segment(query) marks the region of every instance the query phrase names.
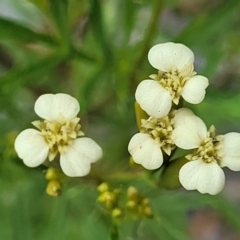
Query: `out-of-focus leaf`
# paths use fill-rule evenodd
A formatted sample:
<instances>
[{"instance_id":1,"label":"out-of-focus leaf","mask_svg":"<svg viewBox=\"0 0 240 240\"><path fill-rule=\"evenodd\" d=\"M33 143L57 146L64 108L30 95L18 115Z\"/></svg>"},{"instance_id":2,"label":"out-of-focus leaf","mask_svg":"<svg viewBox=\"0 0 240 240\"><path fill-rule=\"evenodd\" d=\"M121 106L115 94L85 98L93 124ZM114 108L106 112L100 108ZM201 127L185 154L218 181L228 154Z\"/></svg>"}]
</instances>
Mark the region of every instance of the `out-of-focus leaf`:
<instances>
[{"instance_id":1,"label":"out-of-focus leaf","mask_svg":"<svg viewBox=\"0 0 240 240\"><path fill-rule=\"evenodd\" d=\"M227 222L233 227L235 231L240 232L240 226L239 217L240 211L236 204L232 202L222 195L221 194L213 196L206 194L191 193L189 192L185 193L177 192L167 192L161 191L158 197L152 198L151 202L158 213L160 218L162 217L170 224L176 224L180 226L186 222L182 219L186 219L187 213L190 210L202 208L209 207L218 211L226 222ZM181 222L176 218L168 218L168 216L173 216L176 215L181 218Z\"/></svg>"},{"instance_id":2,"label":"out-of-focus leaf","mask_svg":"<svg viewBox=\"0 0 240 240\"><path fill-rule=\"evenodd\" d=\"M121 45L125 45L129 43L130 36L132 33L134 25L136 24L137 16L136 17L138 10L139 4L137 4L133 1L125 0L116 0L118 1L107 2L103 5L105 13L104 18L108 17L105 21L106 27L110 29L109 30L113 36L114 40L117 40L118 43L121 42ZM113 13L114 10L114 15Z\"/></svg>"},{"instance_id":3,"label":"out-of-focus leaf","mask_svg":"<svg viewBox=\"0 0 240 240\"><path fill-rule=\"evenodd\" d=\"M191 23L176 37L174 41L178 42L179 41L189 45L197 42L198 44L203 41L212 37L216 38L217 35L229 29L229 22L233 17L234 14L238 14L239 13L240 5L240 1L236 1L230 0L232 1L227 1L220 7L215 12L211 12L209 15L203 14L200 15L193 19Z\"/></svg>"},{"instance_id":4,"label":"out-of-focus leaf","mask_svg":"<svg viewBox=\"0 0 240 240\"><path fill-rule=\"evenodd\" d=\"M14 69L9 71L1 77L0 78L0 86L6 85L7 84L11 84L16 81L21 83L26 82L30 79L34 77L39 78L48 71L52 69L62 62L65 58L66 57L64 55L56 54L53 55L48 57L37 61L29 65L24 68L20 69Z\"/></svg>"},{"instance_id":5,"label":"out-of-focus leaf","mask_svg":"<svg viewBox=\"0 0 240 240\"><path fill-rule=\"evenodd\" d=\"M69 50L71 35L69 27L68 12L68 1L66 0L50 0L50 6L52 14L60 35L60 41L62 42L63 46L67 48L66 50Z\"/></svg>"},{"instance_id":6,"label":"out-of-focus leaf","mask_svg":"<svg viewBox=\"0 0 240 240\"><path fill-rule=\"evenodd\" d=\"M96 62L98 61L96 57L95 59L95 56L90 56L90 54L83 51L75 48L72 46L71 52L72 50L72 55L80 59L85 60L91 62Z\"/></svg>"},{"instance_id":7,"label":"out-of-focus leaf","mask_svg":"<svg viewBox=\"0 0 240 240\"><path fill-rule=\"evenodd\" d=\"M201 73L201 74L208 77L211 83L211 77L213 77L219 64L220 64L224 57L224 55L222 51L219 49L221 49L220 44L216 43L212 48L207 51L206 56L206 63L204 68Z\"/></svg>"},{"instance_id":8,"label":"out-of-focus leaf","mask_svg":"<svg viewBox=\"0 0 240 240\"><path fill-rule=\"evenodd\" d=\"M13 19L11 20L19 23L24 26L28 27L31 29L35 29L44 30L47 23L46 18L39 8L38 8L33 4L29 1L21 0L1 0L0 3L0 16L7 19Z\"/></svg>"},{"instance_id":9,"label":"out-of-focus leaf","mask_svg":"<svg viewBox=\"0 0 240 240\"><path fill-rule=\"evenodd\" d=\"M95 37L99 43L101 48L102 48L102 53L103 51L105 61L110 65L112 64L113 58L110 45L111 45L108 38L107 39L107 35L105 27L103 25L102 16L102 12L100 0L91 0L91 4L90 19L91 26L93 30Z\"/></svg>"},{"instance_id":10,"label":"out-of-focus leaf","mask_svg":"<svg viewBox=\"0 0 240 240\"><path fill-rule=\"evenodd\" d=\"M240 213L239 206L236 205L236 204L225 197L221 196L223 195L218 195L216 198L216 202L214 203L212 207L220 213L224 219L236 232L240 233L240 224L239 217Z\"/></svg>"},{"instance_id":11,"label":"out-of-focus leaf","mask_svg":"<svg viewBox=\"0 0 240 240\"><path fill-rule=\"evenodd\" d=\"M37 33L17 23L6 19L0 18L0 39L3 40L11 40L23 42L36 42L40 41L44 43L51 44L56 44L56 42L51 36L43 34Z\"/></svg>"}]
</instances>

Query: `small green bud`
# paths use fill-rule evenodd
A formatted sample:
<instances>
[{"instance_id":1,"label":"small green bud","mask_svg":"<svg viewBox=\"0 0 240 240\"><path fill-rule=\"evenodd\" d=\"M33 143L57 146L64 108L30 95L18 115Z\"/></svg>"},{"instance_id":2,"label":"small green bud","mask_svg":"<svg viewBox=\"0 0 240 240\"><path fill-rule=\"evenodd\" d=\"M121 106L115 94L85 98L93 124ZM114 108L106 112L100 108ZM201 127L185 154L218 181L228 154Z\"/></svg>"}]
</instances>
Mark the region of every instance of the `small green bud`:
<instances>
[{"instance_id":1,"label":"small green bud","mask_svg":"<svg viewBox=\"0 0 240 240\"><path fill-rule=\"evenodd\" d=\"M48 168L46 173L45 177L47 180L51 180L58 179L58 170L57 170L54 168L50 168L52 167Z\"/></svg>"},{"instance_id":2,"label":"small green bud","mask_svg":"<svg viewBox=\"0 0 240 240\"><path fill-rule=\"evenodd\" d=\"M139 169L137 168L142 169L143 169L142 165L138 164L133 160L132 156L130 156L129 161L129 165L134 168Z\"/></svg>"},{"instance_id":3,"label":"small green bud","mask_svg":"<svg viewBox=\"0 0 240 240\"><path fill-rule=\"evenodd\" d=\"M183 157L169 162L164 168L163 172L162 172L158 183L159 187L160 187L171 190L172 189L178 189L182 187L179 181L179 172L181 167L188 161L186 158Z\"/></svg>"},{"instance_id":4,"label":"small green bud","mask_svg":"<svg viewBox=\"0 0 240 240\"><path fill-rule=\"evenodd\" d=\"M153 215L152 208L149 206L148 206L144 208L143 213L146 217L152 217Z\"/></svg>"},{"instance_id":5,"label":"small green bud","mask_svg":"<svg viewBox=\"0 0 240 240\"><path fill-rule=\"evenodd\" d=\"M126 206L129 210L133 210L137 208L137 203L135 201L131 200L129 201L127 201Z\"/></svg>"},{"instance_id":6,"label":"small green bud","mask_svg":"<svg viewBox=\"0 0 240 240\"><path fill-rule=\"evenodd\" d=\"M109 190L109 185L105 182L104 182L100 184L97 188L98 191L102 193Z\"/></svg>"},{"instance_id":7,"label":"small green bud","mask_svg":"<svg viewBox=\"0 0 240 240\"><path fill-rule=\"evenodd\" d=\"M143 206L148 206L150 204L150 200L148 198L144 198L141 203L142 203Z\"/></svg>"},{"instance_id":8,"label":"small green bud","mask_svg":"<svg viewBox=\"0 0 240 240\"><path fill-rule=\"evenodd\" d=\"M136 202L139 202L140 198L138 190L134 187L132 186L130 186L127 191L127 198L130 200L132 200Z\"/></svg>"},{"instance_id":9,"label":"small green bud","mask_svg":"<svg viewBox=\"0 0 240 240\"><path fill-rule=\"evenodd\" d=\"M51 196L56 197L56 196L60 196L62 191L62 185L59 181L55 180L51 180L48 184L46 189L46 193Z\"/></svg>"},{"instance_id":10,"label":"small green bud","mask_svg":"<svg viewBox=\"0 0 240 240\"><path fill-rule=\"evenodd\" d=\"M141 121L143 119L148 119L149 116L148 115L140 106L138 102L135 101L135 112L137 125L139 130L141 129L141 124L142 126Z\"/></svg>"},{"instance_id":11,"label":"small green bud","mask_svg":"<svg viewBox=\"0 0 240 240\"><path fill-rule=\"evenodd\" d=\"M113 218L118 218L122 216L123 214L123 213L122 209L121 209L117 207L118 208L115 208L113 209L111 214Z\"/></svg>"}]
</instances>

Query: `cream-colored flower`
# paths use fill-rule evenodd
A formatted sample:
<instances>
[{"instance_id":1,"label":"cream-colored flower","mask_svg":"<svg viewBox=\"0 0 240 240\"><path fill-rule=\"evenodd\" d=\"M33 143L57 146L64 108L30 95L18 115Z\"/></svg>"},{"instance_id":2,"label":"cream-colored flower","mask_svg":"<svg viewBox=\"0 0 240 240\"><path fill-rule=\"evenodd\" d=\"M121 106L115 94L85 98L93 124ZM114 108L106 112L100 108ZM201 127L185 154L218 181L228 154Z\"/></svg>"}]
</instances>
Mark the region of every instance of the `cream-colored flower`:
<instances>
[{"instance_id":1,"label":"cream-colored flower","mask_svg":"<svg viewBox=\"0 0 240 240\"><path fill-rule=\"evenodd\" d=\"M175 127L172 134L173 142L179 147L183 149L195 149L193 153L186 156L189 161L180 169L179 175L179 179L183 187L188 190L193 190L195 189L202 193L208 193L213 195L218 193L223 189L225 182L225 176L222 167L226 166L227 167L234 171L240 171L240 133L231 133L215 136L215 128L212 126L208 132L203 120L190 113L187 116L185 113L185 117L180 119L175 118ZM185 110L179 109L180 113Z\"/></svg>"},{"instance_id":2,"label":"cream-colored flower","mask_svg":"<svg viewBox=\"0 0 240 240\"><path fill-rule=\"evenodd\" d=\"M163 151L168 155L170 155L172 150L176 148L171 138L171 136L173 129L173 118L174 112L172 112L167 116L159 119L152 117L146 120L142 119L141 121L142 125L140 133L135 134L131 139L128 146L129 153L131 154L133 159L136 163L141 164L145 168L151 170L159 168L163 163Z\"/></svg>"},{"instance_id":3,"label":"cream-colored flower","mask_svg":"<svg viewBox=\"0 0 240 240\"><path fill-rule=\"evenodd\" d=\"M193 64L194 60L194 55L192 51L184 45L169 42L169 43L157 44L151 48L148 54L148 58L151 65L158 70L158 74L149 75L153 80L150 79L144 80L138 85L135 95L136 101L140 104L141 108L151 116L158 118L166 116L169 112L173 103L177 105L181 97L188 102L194 104L200 103L205 98L205 90L209 83L207 77L196 75Z\"/></svg>"},{"instance_id":4,"label":"cream-colored flower","mask_svg":"<svg viewBox=\"0 0 240 240\"><path fill-rule=\"evenodd\" d=\"M102 150L96 142L90 138L84 137L84 134L81 130L81 126L79 123L80 118L76 117L80 110L80 106L76 99L66 94L58 93L60 94L45 94L39 97L36 102L34 108L37 115L46 120L40 121L41 120L31 123L40 130L31 129L27 129L21 132L17 137L15 141L15 149L18 155L28 167L35 167L41 164L46 160L53 161L58 154L60 154L60 164L62 169L65 174L71 177L84 176L90 172L90 165L102 157Z\"/></svg>"}]
</instances>

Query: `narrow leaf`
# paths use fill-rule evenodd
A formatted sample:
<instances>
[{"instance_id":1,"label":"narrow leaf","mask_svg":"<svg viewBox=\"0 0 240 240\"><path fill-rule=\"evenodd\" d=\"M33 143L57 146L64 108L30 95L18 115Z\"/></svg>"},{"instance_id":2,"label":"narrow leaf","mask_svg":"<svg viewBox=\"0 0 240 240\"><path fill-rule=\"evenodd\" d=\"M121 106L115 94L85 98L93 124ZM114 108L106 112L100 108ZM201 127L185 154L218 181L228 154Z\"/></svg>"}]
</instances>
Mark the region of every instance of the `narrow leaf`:
<instances>
[{"instance_id":1,"label":"narrow leaf","mask_svg":"<svg viewBox=\"0 0 240 240\"><path fill-rule=\"evenodd\" d=\"M62 43L64 46L69 47L70 45L70 33L68 17L68 1L66 0L50 0L50 6L53 18L58 29L58 31L60 35L60 39Z\"/></svg>"},{"instance_id":2,"label":"narrow leaf","mask_svg":"<svg viewBox=\"0 0 240 240\"><path fill-rule=\"evenodd\" d=\"M0 36L1 40L13 40L23 42L35 42L39 41L44 42L48 44L56 44L55 40L50 36L48 35L37 33L13 21L8 20L3 18L0 18Z\"/></svg>"}]
</instances>

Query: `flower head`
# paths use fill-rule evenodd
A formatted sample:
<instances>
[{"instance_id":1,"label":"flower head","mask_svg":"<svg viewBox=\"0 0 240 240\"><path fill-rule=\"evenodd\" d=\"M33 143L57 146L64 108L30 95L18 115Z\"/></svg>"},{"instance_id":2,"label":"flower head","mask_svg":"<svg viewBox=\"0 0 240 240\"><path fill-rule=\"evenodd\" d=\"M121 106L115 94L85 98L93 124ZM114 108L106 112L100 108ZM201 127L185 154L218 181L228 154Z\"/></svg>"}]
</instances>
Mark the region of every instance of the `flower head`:
<instances>
[{"instance_id":1,"label":"flower head","mask_svg":"<svg viewBox=\"0 0 240 240\"><path fill-rule=\"evenodd\" d=\"M166 116L169 112L173 103L177 105L181 97L188 102L194 104L200 103L204 98L205 94L205 90L208 85L208 78L195 74L193 65L194 59L194 55L192 51L183 44L167 43L162 44L157 44L151 48L148 54L148 58L151 65L158 70L158 74L149 75L152 79L143 80L138 86L135 94L136 100L144 111L145 111L151 116L158 118Z\"/></svg>"},{"instance_id":2,"label":"flower head","mask_svg":"<svg viewBox=\"0 0 240 240\"><path fill-rule=\"evenodd\" d=\"M169 116L162 118L157 118L151 117L146 120L144 119L141 120L142 124L141 131L133 136L129 142L128 149L133 158L136 163L141 164L145 168L151 170L159 168L163 163L163 152L170 156L172 150L176 148L173 142L171 137L173 129L173 120L174 112L170 112Z\"/></svg>"},{"instance_id":3,"label":"flower head","mask_svg":"<svg viewBox=\"0 0 240 240\"><path fill-rule=\"evenodd\" d=\"M76 117L80 110L80 106L76 99L66 94L58 93L60 94L45 94L39 97L36 102L34 107L36 114L45 120L34 121L32 124L39 130L31 129L27 129L21 132L17 137L15 141L15 149L18 155L28 167L35 167L43 163L48 158L49 161L53 161L58 154L60 154L60 164L63 171L66 175L73 177L87 175L90 171L90 165L102 157L102 150L98 144L90 138L82 137L84 134L81 130L81 125L79 124L80 118Z\"/></svg>"},{"instance_id":4,"label":"flower head","mask_svg":"<svg viewBox=\"0 0 240 240\"><path fill-rule=\"evenodd\" d=\"M189 190L195 189L202 193L208 193L213 195L218 193L223 189L225 181L225 176L222 167L226 166L235 171L240 171L240 154L239 150L240 146L240 133L229 133L225 135L220 135L216 136L215 128L212 126L208 131L203 121L193 114L189 113L185 118L177 119L177 113L175 120L175 128L173 131L172 136L173 140L177 146L183 149L195 149L192 154L187 155L186 157L189 161L180 169L179 175L179 179L183 187ZM179 115L181 112L186 110L180 108Z\"/></svg>"}]
</instances>

